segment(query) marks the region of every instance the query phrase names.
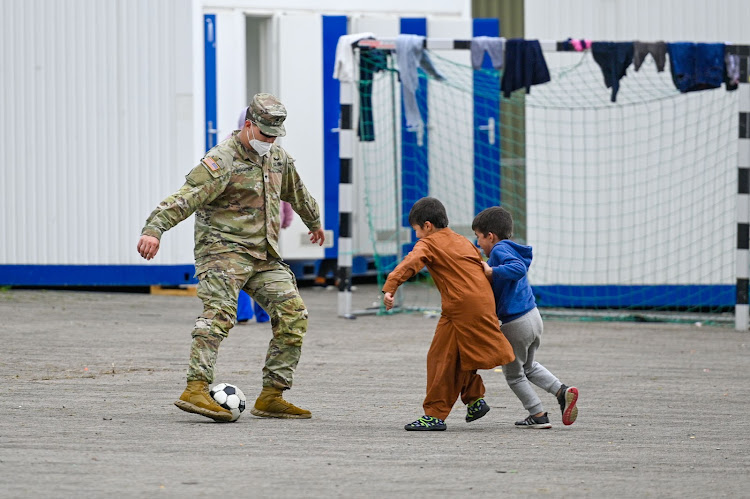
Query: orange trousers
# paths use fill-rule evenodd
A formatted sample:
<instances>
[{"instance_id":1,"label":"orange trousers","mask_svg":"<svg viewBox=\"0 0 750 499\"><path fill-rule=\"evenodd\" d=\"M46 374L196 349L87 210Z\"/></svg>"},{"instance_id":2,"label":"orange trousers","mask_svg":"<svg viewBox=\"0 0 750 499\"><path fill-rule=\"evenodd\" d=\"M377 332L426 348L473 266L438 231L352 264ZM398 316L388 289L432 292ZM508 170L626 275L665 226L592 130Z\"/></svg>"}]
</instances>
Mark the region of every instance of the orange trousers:
<instances>
[{"instance_id":1,"label":"orange trousers","mask_svg":"<svg viewBox=\"0 0 750 499\"><path fill-rule=\"evenodd\" d=\"M437 328L427 356L427 382L426 395L423 405L425 415L445 420L460 394L463 404L469 404L484 396L485 389L481 376L477 374L476 370L464 371L460 369L460 355L454 329L449 322L444 324L442 319Z\"/></svg>"}]
</instances>

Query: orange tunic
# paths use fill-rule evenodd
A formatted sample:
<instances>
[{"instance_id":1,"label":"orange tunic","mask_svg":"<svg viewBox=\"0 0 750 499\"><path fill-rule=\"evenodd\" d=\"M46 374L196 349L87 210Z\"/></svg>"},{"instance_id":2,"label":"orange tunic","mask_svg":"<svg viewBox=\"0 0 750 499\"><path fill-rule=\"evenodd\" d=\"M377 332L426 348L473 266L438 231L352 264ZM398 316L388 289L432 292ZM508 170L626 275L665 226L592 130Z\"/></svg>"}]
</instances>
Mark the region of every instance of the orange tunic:
<instances>
[{"instance_id":1,"label":"orange tunic","mask_svg":"<svg viewBox=\"0 0 750 499\"><path fill-rule=\"evenodd\" d=\"M469 240L447 227L417 241L413 249L390 274L383 288L384 292L395 293L397 287L413 276L426 265L441 295L442 303L441 317L436 329L436 336L454 336L459 355L460 369L464 371L493 368L513 361L515 357L511 346L500 330L492 289L484 273L480 251Z\"/></svg>"}]
</instances>

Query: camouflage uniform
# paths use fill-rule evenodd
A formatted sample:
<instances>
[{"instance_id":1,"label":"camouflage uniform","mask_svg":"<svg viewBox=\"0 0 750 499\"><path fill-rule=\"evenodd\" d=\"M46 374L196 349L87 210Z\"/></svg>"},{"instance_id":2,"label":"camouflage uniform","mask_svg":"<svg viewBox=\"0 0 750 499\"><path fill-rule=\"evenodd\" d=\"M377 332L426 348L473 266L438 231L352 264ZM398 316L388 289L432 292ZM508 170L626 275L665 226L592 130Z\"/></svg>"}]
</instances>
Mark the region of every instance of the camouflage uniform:
<instances>
[{"instance_id":1,"label":"camouflage uniform","mask_svg":"<svg viewBox=\"0 0 750 499\"><path fill-rule=\"evenodd\" d=\"M273 333L263 371L263 385L283 389L291 387L307 325L307 311L298 291L293 273L280 257L278 243L280 227L280 199L289 202L309 229L315 231L321 227L318 204L308 192L294 166L294 161L283 148L274 144L269 154L263 157L243 147L236 130L230 137L210 150L186 178L186 182L178 191L161 202L148 218L142 234L157 237L195 212L195 249L196 275L199 279L198 294L205 307L194 328L187 379L213 382L215 365L220 342L227 336L235 321L238 292L243 289L270 314ZM283 124L286 113L282 105L268 94L257 94L248 112L248 118L269 135L284 135Z\"/></svg>"}]
</instances>

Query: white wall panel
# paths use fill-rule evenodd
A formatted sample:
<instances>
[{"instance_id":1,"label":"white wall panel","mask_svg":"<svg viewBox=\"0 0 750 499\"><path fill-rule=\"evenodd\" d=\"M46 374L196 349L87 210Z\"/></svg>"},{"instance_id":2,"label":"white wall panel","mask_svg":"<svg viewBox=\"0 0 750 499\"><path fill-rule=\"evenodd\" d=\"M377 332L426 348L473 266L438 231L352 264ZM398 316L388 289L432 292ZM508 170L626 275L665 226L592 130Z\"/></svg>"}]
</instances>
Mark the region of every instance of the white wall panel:
<instances>
[{"instance_id":1,"label":"white wall panel","mask_svg":"<svg viewBox=\"0 0 750 499\"><path fill-rule=\"evenodd\" d=\"M75 0L60 2L36 0L4 2L5 27L0 36L0 67L12 77L4 78L2 98L3 115L0 154L6 176L0 187L2 212L0 264L123 264L141 261L134 248L145 218L158 201L181 185L186 168L184 150L189 150L187 136L178 136L176 123L190 118L190 59L183 50L190 50L189 11L180 0L158 2ZM158 263L192 262L192 229L187 223L166 238Z\"/></svg>"},{"instance_id":2,"label":"white wall panel","mask_svg":"<svg viewBox=\"0 0 750 499\"><path fill-rule=\"evenodd\" d=\"M275 12L282 11L291 12L295 11L323 13L330 14L344 13L353 15L359 13L399 15L413 15L462 16L467 18L471 16L471 0L381 0L374 2L370 0L318 0L314 2L307 0L211 0L209 5L217 7L243 9L257 11Z\"/></svg>"},{"instance_id":3,"label":"white wall panel","mask_svg":"<svg viewBox=\"0 0 750 499\"><path fill-rule=\"evenodd\" d=\"M195 121L187 113L195 83L189 75L194 58L190 46L194 34L190 28L190 12L180 0L154 3L144 0L134 2L123 0L118 2L121 7L117 17L119 40L116 60L118 65L118 84L116 93L119 97L120 111L119 159L110 166L118 171L122 182L129 187L121 191L118 204L123 221L127 220L128 228L123 232L122 241L114 248L104 248L110 251L117 250L117 259L110 263L143 263L133 248L147 216L159 201L179 188L184 183L184 177L198 162L194 143L185 131L195 127ZM192 217L163 236L160 252L153 264L193 263L193 222ZM111 63L112 54L102 53L101 57L104 64ZM97 262L89 258L80 263Z\"/></svg>"},{"instance_id":4,"label":"white wall panel","mask_svg":"<svg viewBox=\"0 0 750 499\"><path fill-rule=\"evenodd\" d=\"M579 1L541 0L525 0L525 38L552 39L564 39L568 37L618 41L623 40L706 41L731 41L735 43L750 43L750 31L746 28L750 17L750 3L745 0L657 0L583 0Z\"/></svg>"},{"instance_id":5,"label":"white wall panel","mask_svg":"<svg viewBox=\"0 0 750 499\"><path fill-rule=\"evenodd\" d=\"M323 189L323 131L320 125L323 121L322 28L322 18L319 13L280 15L278 21L278 43L279 81L278 96L287 108L288 117L285 122L287 135L278 141L296 161L296 166L308 190L321 206L321 219L324 220ZM323 258L323 249L306 241L302 245L302 235L307 235L308 229L296 214L292 225L281 232L280 243L284 259Z\"/></svg>"},{"instance_id":6,"label":"white wall panel","mask_svg":"<svg viewBox=\"0 0 750 499\"><path fill-rule=\"evenodd\" d=\"M217 138L219 142L237 128L240 111L248 105L246 94L246 51L245 14L238 10L228 11L224 10L216 12L217 62Z\"/></svg>"}]
</instances>

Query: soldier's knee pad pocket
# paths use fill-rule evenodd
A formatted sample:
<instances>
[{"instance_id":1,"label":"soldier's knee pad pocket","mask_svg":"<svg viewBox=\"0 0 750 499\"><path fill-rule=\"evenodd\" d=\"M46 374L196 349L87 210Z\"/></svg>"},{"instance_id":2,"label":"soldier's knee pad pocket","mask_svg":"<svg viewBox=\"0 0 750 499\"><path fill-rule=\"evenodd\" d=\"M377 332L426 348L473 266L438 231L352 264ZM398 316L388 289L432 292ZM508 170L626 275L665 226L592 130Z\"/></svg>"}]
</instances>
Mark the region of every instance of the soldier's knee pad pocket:
<instances>
[{"instance_id":1,"label":"soldier's knee pad pocket","mask_svg":"<svg viewBox=\"0 0 750 499\"><path fill-rule=\"evenodd\" d=\"M280 307L284 314L298 316L296 320L307 320L308 316L308 312L305 305L303 301L300 297L295 297L281 303Z\"/></svg>"}]
</instances>

